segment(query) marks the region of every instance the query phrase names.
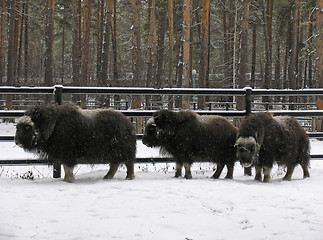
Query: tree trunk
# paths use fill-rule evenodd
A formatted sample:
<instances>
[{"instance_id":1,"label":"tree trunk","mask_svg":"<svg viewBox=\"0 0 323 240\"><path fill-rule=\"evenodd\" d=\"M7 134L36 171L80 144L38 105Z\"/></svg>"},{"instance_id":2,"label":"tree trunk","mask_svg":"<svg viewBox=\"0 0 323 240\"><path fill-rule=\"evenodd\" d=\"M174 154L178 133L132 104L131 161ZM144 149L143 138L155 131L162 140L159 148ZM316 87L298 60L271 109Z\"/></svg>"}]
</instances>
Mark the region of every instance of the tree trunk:
<instances>
[{"instance_id":1,"label":"tree trunk","mask_svg":"<svg viewBox=\"0 0 323 240\"><path fill-rule=\"evenodd\" d=\"M248 64L248 31L249 11L249 0L244 0L243 3L243 15L242 22L241 43L241 48L240 50L241 54L239 70L240 71L238 80L238 84L237 87L240 88L244 88L246 85L246 76ZM245 108L245 102L243 97L239 97L238 99L237 97L237 110L244 110Z\"/></svg>"},{"instance_id":2,"label":"tree trunk","mask_svg":"<svg viewBox=\"0 0 323 240\"><path fill-rule=\"evenodd\" d=\"M168 17L169 27L169 45L170 43L169 52L169 60L168 58L169 64L169 70L168 74L169 88L172 88L173 86L173 52L174 46L173 41L173 27L174 29L173 22L173 0L168 0L168 11L169 19ZM173 109L173 98L174 97L170 96L168 98L168 109L171 110Z\"/></svg>"},{"instance_id":3,"label":"tree trunk","mask_svg":"<svg viewBox=\"0 0 323 240\"><path fill-rule=\"evenodd\" d=\"M254 23L253 22L252 29L252 55L251 72L251 79L250 86L253 88L255 88L256 84L256 78L255 74L256 70L256 64L257 58L256 54L257 50L257 25Z\"/></svg>"},{"instance_id":4,"label":"tree trunk","mask_svg":"<svg viewBox=\"0 0 323 240\"><path fill-rule=\"evenodd\" d=\"M157 35L157 20L156 13L157 9L156 4L156 0L153 0L152 3L152 28L153 38L152 45L153 43L152 50L152 68L151 72L152 76L151 83L152 81L152 86L156 86L157 84L156 76L157 74L157 60L158 62L157 55L157 42L158 44Z\"/></svg>"},{"instance_id":5,"label":"tree trunk","mask_svg":"<svg viewBox=\"0 0 323 240\"><path fill-rule=\"evenodd\" d=\"M46 50L45 51L45 65L44 63L45 71L45 85L48 86L52 86L53 84L53 78L54 58L54 54L53 50L54 42L54 12L55 0L49 0L47 1L46 14L46 21L45 46ZM46 97L46 102L50 102L51 97L50 96Z\"/></svg>"},{"instance_id":6,"label":"tree trunk","mask_svg":"<svg viewBox=\"0 0 323 240\"><path fill-rule=\"evenodd\" d=\"M72 14L73 12L72 19L72 37L73 41L72 46L72 82L74 86L80 86L80 80L81 58L81 7L81 0L72 0ZM72 95L73 102L78 102L81 96L77 95Z\"/></svg>"},{"instance_id":7,"label":"tree trunk","mask_svg":"<svg viewBox=\"0 0 323 240\"><path fill-rule=\"evenodd\" d=\"M116 82L118 80L119 76L118 68L117 53L117 26L116 19L117 21L116 10L116 1L113 1L113 12L114 10L113 19L112 37L113 59L113 75L114 85L116 85L115 81Z\"/></svg>"},{"instance_id":8,"label":"tree trunk","mask_svg":"<svg viewBox=\"0 0 323 240\"><path fill-rule=\"evenodd\" d=\"M296 81L297 73L296 69L297 57L297 18L298 4L298 0L293 0L291 3L291 9L292 13L291 26L291 52L288 70L288 77L291 90L292 89L296 89ZM296 102L296 98L297 97L293 96L289 98L290 103L291 102Z\"/></svg>"},{"instance_id":9,"label":"tree trunk","mask_svg":"<svg viewBox=\"0 0 323 240\"><path fill-rule=\"evenodd\" d=\"M234 7L235 11L233 19L234 19L233 26L233 40L232 45L233 43L232 64L232 74L233 88L236 88L236 80L237 66L236 62L237 52L236 54L237 46L237 31L238 7L238 0L237 0L235 1L234 2Z\"/></svg>"},{"instance_id":10,"label":"tree trunk","mask_svg":"<svg viewBox=\"0 0 323 240\"><path fill-rule=\"evenodd\" d=\"M313 23L314 25L313 19L313 15L314 17L313 10L310 14L309 19L308 28L307 43L310 47L312 45L313 41ZM312 65L312 57L310 54L308 57L308 62L307 67L308 71L307 82L307 87L311 88L316 86L313 85ZM315 0L312 0L313 6L313 8L315 8L316 2ZM322 30L322 25L321 28Z\"/></svg>"},{"instance_id":11,"label":"tree trunk","mask_svg":"<svg viewBox=\"0 0 323 240\"><path fill-rule=\"evenodd\" d=\"M147 48L147 53L145 63L146 61L146 80L145 87L151 87L152 85L152 40L153 42L152 34L153 36L152 27L152 20L153 2L152 0L148 0L148 10L147 29L147 44L146 42ZM145 97L145 108L146 110L150 108L150 104L151 96L147 95Z\"/></svg>"},{"instance_id":12,"label":"tree trunk","mask_svg":"<svg viewBox=\"0 0 323 240\"><path fill-rule=\"evenodd\" d=\"M82 47L82 51L81 74L80 78L81 82L80 84L83 86L87 86L88 84L88 75L89 55L90 34L91 20L92 4L92 0L86 0L85 2L84 0L83 19L83 27L84 31L83 32ZM83 95L80 97L81 101L81 107L85 109L86 107L86 96Z\"/></svg>"},{"instance_id":13,"label":"tree trunk","mask_svg":"<svg viewBox=\"0 0 323 240\"><path fill-rule=\"evenodd\" d=\"M183 0L183 78L182 87L186 88L190 87L190 82L191 82L189 69L190 69L189 63L190 57L190 38L191 20L192 0ZM182 108L185 109L190 109L190 96L185 96L183 97Z\"/></svg>"},{"instance_id":14,"label":"tree trunk","mask_svg":"<svg viewBox=\"0 0 323 240\"><path fill-rule=\"evenodd\" d=\"M229 41L228 34L227 21L227 17L226 0L223 0L222 13L222 19L221 19L223 34L223 68L224 80L224 84L227 88L228 87L231 85L231 80L230 73L228 65L230 60Z\"/></svg>"},{"instance_id":15,"label":"tree trunk","mask_svg":"<svg viewBox=\"0 0 323 240\"><path fill-rule=\"evenodd\" d=\"M8 55L7 64L7 85L10 86L14 85L15 81L15 68L14 70L15 65L14 60L15 62L15 53L14 43L15 25L15 12L16 2L17 1L14 0L10 1L9 10L9 24L8 29L9 27L8 36L8 52L7 57Z\"/></svg>"},{"instance_id":16,"label":"tree trunk","mask_svg":"<svg viewBox=\"0 0 323 240\"><path fill-rule=\"evenodd\" d=\"M174 15L176 18L174 22L174 23L178 23L174 25L175 31L175 44L174 48L175 56L175 64L176 68L175 72L176 86L178 88L182 87L183 67L183 42L181 37L182 35L182 31L181 33L182 28L181 24L178 24L184 21L178 17L179 16ZM177 108L181 108L182 106L182 97L181 95L175 97L175 107Z\"/></svg>"},{"instance_id":17,"label":"tree trunk","mask_svg":"<svg viewBox=\"0 0 323 240\"><path fill-rule=\"evenodd\" d=\"M14 79L16 86L18 83L17 78L18 80L18 74L17 70L18 70L17 66L18 60L18 54L19 36L19 29L20 19L20 15L19 13L21 12L20 5L20 0L16 0L15 18L15 25L14 42L14 53L15 51L14 59L15 57L14 64L14 74L16 78L15 81Z\"/></svg>"},{"instance_id":18,"label":"tree trunk","mask_svg":"<svg viewBox=\"0 0 323 240\"><path fill-rule=\"evenodd\" d=\"M283 80L282 84L283 86L283 88L290 88L289 82L288 79L288 60L290 55L291 43L291 31L292 25L290 21L288 21L288 25L286 37L286 42L284 62Z\"/></svg>"},{"instance_id":19,"label":"tree trunk","mask_svg":"<svg viewBox=\"0 0 323 240\"><path fill-rule=\"evenodd\" d=\"M229 13L228 20L229 18L228 27L228 56L229 56L227 65L229 74L229 84L234 88L235 88L234 69L235 60L234 62L235 55L235 50L234 52L235 46L235 30L236 20L235 22L236 16L236 8L237 10L236 4L237 0L229 0L229 9L232 10L227 13Z\"/></svg>"},{"instance_id":20,"label":"tree trunk","mask_svg":"<svg viewBox=\"0 0 323 240\"><path fill-rule=\"evenodd\" d=\"M88 73L89 53L89 48L90 36L91 18L92 4L92 0L86 0L84 3L84 10L83 15L84 13L83 24L84 33L83 36L83 41L82 58L81 77L81 85L85 86L87 85L88 77ZM83 102L83 106L84 108L84 104Z\"/></svg>"},{"instance_id":21,"label":"tree trunk","mask_svg":"<svg viewBox=\"0 0 323 240\"><path fill-rule=\"evenodd\" d=\"M28 0L25 0L26 4L25 21L24 38L24 81L26 85L28 85L28 81L29 67L30 66L29 61L29 5Z\"/></svg>"},{"instance_id":22,"label":"tree trunk","mask_svg":"<svg viewBox=\"0 0 323 240\"><path fill-rule=\"evenodd\" d=\"M4 51L5 33L5 25L6 7L6 2L7 1L3 0L1 2L2 9L1 20L1 28L0 45L0 85L4 84L3 83L3 81L2 81L5 74L4 61Z\"/></svg>"},{"instance_id":23,"label":"tree trunk","mask_svg":"<svg viewBox=\"0 0 323 240\"><path fill-rule=\"evenodd\" d=\"M23 2L22 9L22 15L18 18L20 18L20 27L19 32L18 47L17 64L17 84L19 84L21 76L22 76L22 51L23 43L24 23L24 19L26 4L27 3Z\"/></svg>"},{"instance_id":24,"label":"tree trunk","mask_svg":"<svg viewBox=\"0 0 323 240\"><path fill-rule=\"evenodd\" d=\"M274 62L275 68L275 83L274 88L279 89L281 89L282 88L280 78L281 70L281 66L280 49L280 38L278 37L276 44L276 49L275 64Z\"/></svg>"},{"instance_id":25,"label":"tree trunk","mask_svg":"<svg viewBox=\"0 0 323 240\"><path fill-rule=\"evenodd\" d=\"M15 14L16 0L11 0L9 6L9 21L8 42L8 52L7 57L8 55L7 64L7 85L10 86L14 85L15 81L15 55L16 55L14 46L15 24ZM7 109L10 110L12 109L12 96L8 94L7 99Z\"/></svg>"},{"instance_id":26,"label":"tree trunk","mask_svg":"<svg viewBox=\"0 0 323 240\"><path fill-rule=\"evenodd\" d=\"M101 79L100 83L100 86L108 86L108 68L109 52L110 38L111 34L112 20L113 4L113 0L109 0L107 3L107 11L105 17L105 25L104 34L103 39L104 37L103 44L102 63L102 71L100 79Z\"/></svg>"},{"instance_id":27,"label":"tree trunk","mask_svg":"<svg viewBox=\"0 0 323 240\"><path fill-rule=\"evenodd\" d=\"M164 42L166 29L166 25L165 22L167 21L166 14L166 10L165 5L162 1L158 1L159 16L158 19L158 35L157 54L157 66L156 83L155 88L159 88L163 87L163 80L162 82L163 76L164 54Z\"/></svg>"},{"instance_id":28,"label":"tree trunk","mask_svg":"<svg viewBox=\"0 0 323 240\"><path fill-rule=\"evenodd\" d=\"M319 88L323 88L323 0L318 0L317 7L317 24L316 29L318 30L317 43L317 47L318 65L318 74L319 84ZM322 100L323 102L323 98L321 98Z\"/></svg>"},{"instance_id":29,"label":"tree trunk","mask_svg":"<svg viewBox=\"0 0 323 240\"><path fill-rule=\"evenodd\" d=\"M323 88L323 0L318 0L317 3L317 17L316 28L318 31L318 35L316 40L317 42L317 48L318 66L318 77L319 81L318 86L319 88ZM323 97L319 97L318 101L317 102L317 107L319 110L323 110ZM318 131L322 131L323 126L321 124L320 128L316 129ZM323 121L321 118L321 122Z\"/></svg>"},{"instance_id":30,"label":"tree trunk","mask_svg":"<svg viewBox=\"0 0 323 240\"><path fill-rule=\"evenodd\" d=\"M208 56L208 43L209 23L209 22L210 0L202 0L202 26L201 35L202 33L200 46L201 48L200 56L199 83L199 87L201 88L205 88L206 86L206 80ZM198 108L200 109L204 109L205 107L205 97L201 95L198 99Z\"/></svg>"},{"instance_id":31,"label":"tree trunk","mask_svg":"<svg viewBox=\"0 0 323 240\"><path fill-rule=\"evenodd\" d=\"M140 7L140 0L132 0L133 14L133 27L132 31L133 37L133 86L137 87L142 86L141 73L141 65L142 67L141 58L141 46L140 25L140 21L139 17ZM133 99L132 108L140 108L141 106L140 96L133 96Z\"/></svg>"},{"instance_id":32,"label":"tree trunk","mask_svg":"<svg viewBox=\"0 0 323 240\"><path fill-rule=\"evenodd\" d=\"M264 25L263 24L264 33L265 53L266 61L265 59L265 64L264 79L265 77L264 87L268 89L271 88L272 84L272 62L271 45L270 47L271 41L271 31L269 31L268 22L268 18L267 18L269 10L266 6L265 0L262 0L262 13Z\"/></svg>"},{"instance_id":33,"label":"tree trunk","mask_svg":"<svg viewBox=\"0 0 323 240\"><path fill-rule=\"evenodd\" d=\"M63 22L61 28L62 26L62 42L61 65L61 84L65 83L64 82L65 68L65 25L67 20L66 19L66 6L64 1L63 4Z\"/></svg>"},{"instance_id":34,"label":"tree trunk","mask_svg":"<svg viewBox=\"0 0 323 240\"><path fill-rule=\"evenodd\" d=\"M102 81L101 77L102 67L102 52L103 42L104 22L104 0L100 0L98 1L97 20L98 21L97 28L97 54L96 52L97 60L96 68L97 82L100 84Z\"/></svg>"}]
</instances>

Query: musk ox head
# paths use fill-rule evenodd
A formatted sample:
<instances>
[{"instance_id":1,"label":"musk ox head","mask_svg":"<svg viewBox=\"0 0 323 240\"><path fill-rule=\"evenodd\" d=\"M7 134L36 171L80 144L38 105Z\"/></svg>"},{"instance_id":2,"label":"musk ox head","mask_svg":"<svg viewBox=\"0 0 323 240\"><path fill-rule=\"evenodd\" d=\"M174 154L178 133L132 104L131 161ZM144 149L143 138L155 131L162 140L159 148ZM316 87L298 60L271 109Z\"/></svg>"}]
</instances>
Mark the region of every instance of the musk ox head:
<instances>
[{"instance_id":1,"label":"musk ox head","mask_svg":"<svg viewBox=\"0 0 323 240\"><path fill-rule=\"evenodd\" d=\"M237 157L240 161L241 165L245 167L249 167L253 165L258 162L258 158L260 149L260 146L255 137L251 136L245 137L240 136L237 140L235 145L237 148Z\"/></svg>"},{"instance_id":2,"label":"musk ox head","mask_svg":"<svg viewBox=\"0 0 323 240\"><path fill-rule=\"evenodd\" d=\"M151 147L155 147L164 145L166 143L176 135L179 125L189 119L189 118L196 117L196 115L190 112L180 111L182 112L175 112L168 110L161 110L154 113L153 117L148 121L146 126L142 141L146 146Z\"/></svg>"},{"instance_id":3,"label":"musk ox head","mask_svg":"<svg viewBox=\"0 0 323 240\"><path fill-rule=\"evenodd\" d=\"M154 121L154 118L150 118L148 121L144 131L144 134L142 140L143 144L149 147L155 147L159 146L158 135L158 131L156 125Z\"/></svg>"},{"instance_id":4,"label":"musk ox head","mask_svg":"<svg viewBox=\"0 0 323 240\"><path fill-rule=\"evenodd\" d=\"M26 111L25 116L21 117L18 122L16 128L15 140L15 144L27 151L35 151L39 150L42 142L47 141L55 127L55 117L53 113L53 109L46 106L35 106Z\"/></svg>"},{"instance_id":5,"label":"musk ox head","mask_svg":"<svg viewBox=\"0 0 323 240\"><path fill-rule=\"evenodd\" d=\"M22 117L21 117L16 127L15 142L16 145L25 149L26 150L31 151L36 148L37 142L37 133L35 129L35 125L34 123L29 116L24 116Z\"/></svg>"}]
</instances>

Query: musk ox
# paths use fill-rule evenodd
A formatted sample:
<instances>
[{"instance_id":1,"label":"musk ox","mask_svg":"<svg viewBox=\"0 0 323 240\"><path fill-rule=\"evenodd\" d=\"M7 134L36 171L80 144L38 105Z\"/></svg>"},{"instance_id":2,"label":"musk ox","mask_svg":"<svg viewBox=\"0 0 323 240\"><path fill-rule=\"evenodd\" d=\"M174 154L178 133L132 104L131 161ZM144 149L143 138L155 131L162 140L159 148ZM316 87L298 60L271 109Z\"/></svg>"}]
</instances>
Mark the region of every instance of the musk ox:
<instances>
[{"instance_id":1,"label":"musk ox","mask_svg":"<svg viewBox=\"0 0 323 240\"><path fill-rule=\"evenodd\" d=\"M150 147L161 147L162 151L169 153L176 159L176 170L175 177L181 177L183 164L185 169L185 179L192 179L190 167L193 162L213 162L217 163L217 168L212 177L218 179L225 165L227 166L228 171L225 178L232 179L236 156L234 146L237 132L237 128L224 117L216 116L200 116L194 112L186 111L175 112L167 110L161 110L154 113L153 117L147 123L143 137L143 143Z\"/></svg>"},{"instance_id":2,"label":"musk ox","mask_svg":"<svg viewBox=\"0 0 323 240\"><path fill-rule=\"evenodd\" d=\"M64 181L71 182L74 180L73 171L74 166L78 163L109 163L110 167L109 172L103 177L106 179L112 179L119 167L120 163L125 163L127 170L127 179L134 179L134 163L136 148L136 138L134 126L124 115L111 109L103 110L83 110L72 104L67 104L59 106L47 105L42 105L31 107L19 121L16 128L15 143L26 151L35 153L42 157L46 157L54 162L59 162L63 164L65 173Z\"/></svg>"},{"instance_id":3,"label":"musk ox","mask_svg":"<svg viewBox=\"0 0 323 240\"><path fill-rule=\"evenodd\" d=\"M243 166L248 167L255 165L256 171L255 180L262 181L262 175L261 171L263 168L264 178L264 182L270 182L270 172L274 162L287 166L287 172L283 179L286 180L290 180L296 165L300 164L303 170L304 178L309 177L308 167L309 163L309 139L305 131L301 126L296 119L287 116L275 117L269 113L259 113L251 115L244 120L241 125L238 132L236 144L237 148L237 157Z\"/></svg>"}]
</instances>

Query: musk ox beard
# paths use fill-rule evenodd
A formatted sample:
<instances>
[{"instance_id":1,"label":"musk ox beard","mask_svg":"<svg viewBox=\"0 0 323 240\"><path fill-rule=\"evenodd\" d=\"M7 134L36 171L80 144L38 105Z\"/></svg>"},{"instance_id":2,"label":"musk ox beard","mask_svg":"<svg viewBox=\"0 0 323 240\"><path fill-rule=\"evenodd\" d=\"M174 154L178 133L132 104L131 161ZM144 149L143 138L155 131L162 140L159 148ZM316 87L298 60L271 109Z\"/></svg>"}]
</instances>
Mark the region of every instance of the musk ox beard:
<instances>
[{"instance_id":1,"label":"musk ox beard","mask_svg":"<svg viewBox=\"0 0 323 240\"><path fill-rule=\"evenodd\" d=\"M237 157L241 164L246 167L255 166L256 170L255 180L262 181L262 175L261 170L263 170L264 176L264 182L270 182L270 173L274 162L280 165L284 165L288 168L283 180L291 180L294 169L297 164L300 164L303 170L304 178L309 177L308 167L309 163L309 138L305 131L296 119L287 116L279 117L274 117L269 113L257 113L246 118L242 123L237 136L237 140L236 144L237 148Z\"/></svg>"},{"instance_id":2,"label":"musk ox beard","mask_svg":"<svg viewBox=\"0 0 323 240\"><path fill-rule=\"evenodd\" d=\"M226 164L228 170L225 178L232 179L235 161L236 159L234 145L236 137L237 129L233 124L224 117L216 116L200 116L194 112L186 111L175 112L167 110L161 110L154 113L153 117L147 123L143 137L142 142L149 147L161 147L162 151L169 153L176 159L176 170L175 177L181 177L183 165L185 169L185 179L192 179L190 167L193 162L213 162L217 163L217 168L212 177L218 179L224 167Z\"/></svg>"},{"instance_id":3,"label":"musk ox beard","mask_svg":"<svg viewBox=\"0 0 323 240\"><path fill-rule=\"evenodd\" d=\"M73 171L74 166L79 163L110 163L110 169L104 178L109 179L113 178L121 162L126 164L127 172L127 179L134 179L134 162L136 150L136 138L134 126L124 115L111 109L101 110L83 110L73 104L67 104L59 106L47 105L42 105L31 107L19 121L16 128L15 143L26 151L35 153L42 157L47 157L50 161L62 163L64 167L65 175L64 181L71 182L74 180Z\"/></svg>"}]
</instances>

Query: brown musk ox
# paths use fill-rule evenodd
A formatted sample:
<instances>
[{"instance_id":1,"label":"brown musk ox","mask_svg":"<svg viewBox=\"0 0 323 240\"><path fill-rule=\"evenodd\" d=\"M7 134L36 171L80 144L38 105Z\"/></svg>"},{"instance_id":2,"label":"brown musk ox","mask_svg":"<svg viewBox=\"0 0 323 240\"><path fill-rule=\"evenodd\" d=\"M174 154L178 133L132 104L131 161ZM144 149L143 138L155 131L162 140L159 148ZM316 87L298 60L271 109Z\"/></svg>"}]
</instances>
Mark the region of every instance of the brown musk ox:
<instances>
[{"instance_id":1,"label":"brown musk ox","mask_svg":"<svg viewBox=\"0 0 323 240\"><path fill-rule=\"evenodd\" d=\"M109 163L110 167L109 171L103 178L108 179L113 178L121 162L126 164L127 170L127 179L134 179L134 164L136 149L136 138L134 126L124 115L111 109L101 110L83 110L72 103L60 106L48 105L42 105L31 107L19 121L16 128L15 143L26 151L34 153L42 157L47 157L50 161L62 163L64 167L65 175L64 181L73 182L74 178L73 173L74 166L79 163Z\"/></svg>"},{"instance_id":2,"label":"brown musk ox","mask_svg":"<svg viewBox=\"0 0 323 240\"><path fill-rule=\"evenodd\" d=\"M309 138L305 131L296 119L288 116L281 116L273 117L273 115L269 113L257 113L249 116L243 121L239 129L236 142L237 152L237 157L241 164L246 167L255 166L256 171L255 180L262 181L262 169L264 174L264 182L270 182L270 174L274 161L279 165L287 166L287 170L286 175L282 178L285 180L291 180L294 169L297 164L300 164L303 170L304 178L309 177L308 167L310 158L309 153Z\"/></svg>"},{"instance_id":3,"label":"brown musk ox","mask_svg":"<svg viewBox=\"0 0 323 240\"><path fill-rule=\"evenodd\" d=\"M154 113L153 117L147 122L142 140L145 145L149 147L161 147L162 151L170 154L176 159L176 170L175 177L181 177L183 165L185 169L185 179L192 179L190 167L193 162L213 162L217 163L217 168L212 177L218 179L224 167L226 164L228 170L225 178L232 179L236 156L234 146L236 138L237 129L230 121L223 117L219 116L202 116L190 111L182 111L176 112L168 110L161 110Z\"/></svg>"}]
</instances>

